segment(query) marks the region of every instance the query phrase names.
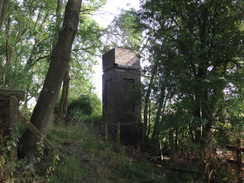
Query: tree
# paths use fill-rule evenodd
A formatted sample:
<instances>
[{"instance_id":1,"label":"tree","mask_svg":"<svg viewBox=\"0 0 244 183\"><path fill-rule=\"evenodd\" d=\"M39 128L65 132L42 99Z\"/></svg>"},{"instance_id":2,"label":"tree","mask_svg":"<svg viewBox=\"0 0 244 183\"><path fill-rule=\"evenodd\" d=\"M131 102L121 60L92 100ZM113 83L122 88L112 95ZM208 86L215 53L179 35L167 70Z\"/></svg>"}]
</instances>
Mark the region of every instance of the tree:
<instances>
[{"instance_id":1,"label":"tree","mask_svg":"<svg viewBox=\"0 0 244 183\"><path fill-rule=\"evenodd\" d=\"M63 18L61 15L61 21L56 17L63 14L64 10L64 7L55 9L55 7L60 7L61 0L37 1L28 0L22 1L12 0L14 1L10 1L8 11L5 17L1 32L0 33L0 87L15 88L25 90L26 95L25 96L24 104L27 108L30 104L34 105L45 79L50 61L50 57L54 44L57 40L58 36L58 31ZM104 4L104 0L98 0L90 2L86 2L81 11L82 19L80 24L79 31L73 44L71 59L72 72L70 74L70 82L73 87L70 91L69 95L73 97L81 93L90 91L91 85L92 67L98 59L96 58L99 53L99 48L101 48L101 29L94 20L91 19L91 13Z\"/></svg>"},{"instance_id":2,"label":"tree","mask_svg":"<svg viewBox=\"0 0 244 183\"><path fill-rule=\"evenodd\" d=\"M40 88L43 83L48 67L48 63L52 46L52 40L49 38L52 37L52 28L53 26L51 21L53 18L53 5L55 5L55 0L37 2L26 0L22 2L18 1L10 1L9 8L0 33L0 45L1 49L0 54L0 63L1 67L0 78L0 86L2 87L24 89L26 92L25 104L33 97L37 97L40 91L35 89Z\"/></svg>"},{"instance_id":3,"label":"tree","mask_svg":"<svg viewBox=\"0 0 244 183\"><path fill-rule=\"evenodd\" d=\"M137 28L139 28L136 23L136 16L134 8L129 10L122 10L119 16L114 18L112 22L107 28L104 35L104 42L105 48L104 52L108 51L112 47L124 47L131 48L138 51L142 42L140 29Z\"/></svg>"},{"instance_id":4,"label":"tree","mask_svg":"<svg viewBox=\"0 0 244 183\"><path fill-rule=\"evenodd\" d=\"M51 56L51 60L49 69L41 92L31 118L31 122L45 135L47 134L50 123L51 118L57 99L61 84L69 62L71 52L72 44L76 34L79 21L79 17L81 6L81 0L69 0L66 6L65 15L62 27L59 33L57 43L54 47ZM23 156L27 157L30 162L33 162L35 157L35 148L38 141L34 134L33 135L28 129L23 135L20 141L19 151Z\"/></svg>"},{"instance_id":5,"label":"tree","mask_svg":"<svg viewBox=\"0 0 244 183\"><path fill-rule=\"evenodd\" d=\"M62 86L62 90L59 108L59 110L55 121L59 123L63 121L67 112L68 93L69 89L70 73L70 63L69 63L64 76ZM56 44L58 37L58 33L61 27L62 17L62 10L63 2L62 0L58 0L57 2L56 15L56 26L54 40L54 45Z\"/></svg>"},{"instance_id":6,"label":"tree","mask_svg":"<svg viewBox=\"0 0 244 183\"><path fill-rule=\"evenodd\" d=\"M188 129L192 143L197 145L201 150L202 158L206 155L213 138L213 129L221 123L228 123L227 116L229 115L223 111L227 110L225 105L228 100L226 91L237 94L231 98L240 98L242 89L240 74L243 73L243 50L243 34L242 19L243 13L241 9L243 6L243 1L229 1L223 0L219 1L211 0L207 1L189 0L180 0L164 1L149 0L144 3L139 18L146 35L150 35L149 46L149 53L151 53L152 60L160 64L160 69L158 69L158 75L164 76L166 92L170 97L166 103L180 103L180 108L174 108L174 115L178 116L177 113L184 110L188 119L182 120L182 123L187 123ZM179 128L175 126L171 123L174 129ZM174 121L177 118L169 118ZM165 118L163 113L161 119ZM160 95L160 92L155 93ZM161 127L165 124L160 124Z\"/></svg>"},{"instance_id":7,"label":"tree","mask_svg":"<svg viewBox=\"0 0 244 183\"><path fill-rule=\"evenodd\" d=\"M60 98L59 109L58 113L56 115L56 123L64 122L65 116L67 112L68 98L69 96L71 100L78 99L81 95L91 93L93 88L91 81L91 77L93 72L92 65L96 64L97 60L97 55L100 55L102 44L101 38L103 29L93 20L92 21L91 15L93 12L104 4L104 0L98 0L91 2L82 6L81 13L80 15L82 20L79 25L79 29L76 37L74 41L74 45L72 51L72 57L69 68L68 68L63 81L62 93ZM72 85L72 89L68 86L71 84Z\"/></svg>"},{"instance_id":8,"label":"tree","mask_svg":"<svg viewBox=\"0 0 244 183\"><path fill-rule=\"evenodd\" d=\"M141 140L143 145L146 141L147 135L148 117L148 113L150 101L151 90L152 90L154 80L156 72L156 66L154 66L151 75L147 90L146 89L146 93L144 101L143 118L143 126L142 135L142 139Z\"/></svg>"},{"instance_id":9,"label":"tree","mask_svg":"<svg viewBox=\"0 0 244 183\"><path fill-rule=\"evenodd\" d=\"M0 0L0 28L1 30L1 26L3 22L4 18L8 8L9 2L9 0Z\"/></svg>"}]
</instances>

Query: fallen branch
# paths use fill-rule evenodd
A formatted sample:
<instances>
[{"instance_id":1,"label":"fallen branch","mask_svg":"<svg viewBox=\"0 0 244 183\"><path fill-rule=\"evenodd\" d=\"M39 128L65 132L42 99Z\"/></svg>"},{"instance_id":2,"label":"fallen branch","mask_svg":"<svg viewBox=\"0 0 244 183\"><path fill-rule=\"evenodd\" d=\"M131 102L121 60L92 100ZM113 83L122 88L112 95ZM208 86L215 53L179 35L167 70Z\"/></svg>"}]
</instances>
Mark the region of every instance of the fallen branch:
<instances>
[{"instance_id":1,"label":"fallen branch","mask_svg":"<svg viewBox=\"0 0 244 183\"><path fill-rule=\"evenodd\" d=\"M65 159L65 158L59 150L44 136L30 121L19 111L18 112L18 120L24 124L38 139L42 140L45 146L46 147L51 150L55 152L59 155L60 159L60 160L64 161Z\"/></svg>"}]
</instances>

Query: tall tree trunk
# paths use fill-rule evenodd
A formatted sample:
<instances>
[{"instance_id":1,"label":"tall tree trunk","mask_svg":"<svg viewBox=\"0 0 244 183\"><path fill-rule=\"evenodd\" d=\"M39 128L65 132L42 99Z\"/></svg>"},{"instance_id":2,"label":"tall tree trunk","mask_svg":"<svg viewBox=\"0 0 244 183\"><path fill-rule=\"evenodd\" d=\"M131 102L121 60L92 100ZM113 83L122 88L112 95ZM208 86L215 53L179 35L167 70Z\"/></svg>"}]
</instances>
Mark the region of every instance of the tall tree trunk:
<instances>
[{"instance_id":1,"label":"tall tree trunk","mask_svg":"<svg viewBox=\"0 0 244 183\"><path fill-rule=\"evenodd\" d=\"M6 15L9 3L9 0L0 0L0 29L1 31L1 27L4 20L5 15Z\"/></svg>"},{"instance_id":2,"label":"tall tree trunk","mask_svg":"<svg viewBox=\"0 0 244 183\"><path fill-rule=\"evenodd\" d=\"M57 116L56 122L59 124L64 122L64 119L66 115L67 111L68 95L69 89L70 73L70 64L69 64L64 77L63 81L62 94L61 96L59 110Z\"/></svg>"},{"instance_id":3,"label":"tall tree trunk","mask_svg":"<svg viewBox=\"0 0 244 183\"><path fill-rule=\"evenodd\" d=\"M150 133L152 125L151 124L151 114L152 116L151 107L151 103L149 99L148 110L149 110L148 117L148 123L147 121L148 125L146 126L148 126L146 134L146 136L147 138Z\"/></svg>"},{"instance_id":4,"label":"tall tree trunk","mask_svg":"<svg viewBox=\"0 0 244 183\"><path fill-rule=\"evenodd\" d=\"M153 69L149 84L148 89L146 93L144 106L143 117L144 117L143 122L142 140L142 144L146 143L145 142L147 132L148 118L148 109L149 105L150 97L151 92L154 79L156 73Z\"/></svg>"},{"instance_id":5,"label":"tall tree trunk","mask_svg":"<svg viewBox=\"0 0 244 183\"><path fill-rule=\"evenodd\" d=\"M64 20L63 25L59 33L59 37L57 43L54 48L51 55L51 61L44 85L41 92L36 105L33 111L31 118L31 123L36 126L38 130L42 132L45 136L47 134L52 116L55 105L57 101L59 91L69 62L73 41L75 37L77 30L79 19L79 15L81 7L81 0L68 0L66 7ZM21 155L27 157L31 164L35 158L36 144L39 140L27 129L20 140L19 151Z\"/></svg>"},{"instance_id":6,"label":"tall tree trunk","mask_svg":"<svg viewBox=\"0 0 244 183\"><path fill-rule=\"evenodd\" d=\"M57 0L56 16L56 22L54 35L53 40L53 45L54 47L57 42L58 38L58 33L60 29L62 21L62 12L63 0Z\"/></svg>"},{"instance_id":7,"label":"tall tree trunk","mask_svg":"<svg viewBox=\"0 0 244 183\"><path fill-rule=\"evenodd\" d=\"M153 143L158 142L158 139L160 131L159 127L160 123L160 117L162 114L162 109L164 105L165 99L165 86L162 85L161 90L161 92L158 106L157 113L155 119L155 123L152 136L152 141Z\"/></svg>"},{"instance_id":8,"label":"tall tree trunk","mask_svg":"<svg viewBox=\"0 0 244 183\"><path fill-rule=\"evenodd\" d=\"M169 132L169 141L170 153L170 157L173 162L175 161L175 149L174 138L174 134L172 129L170 129Z\"/></svg>"},{"instance_id":9,"label":"tall tree trunk","mask_svg":"<svg viewBox=\"0 0 244 183\"><path fill-rule=\"evenodd\" d=\"M61 95L60 104L57 115L55 121L58 124L63 123L65 116L67 112L67 108L68 94L69 89L70 73L70 63L67 68L66 72L63 79L62 91ZM62 19L62 12L63 0L57 0L56 18L56 27L55 29L57 33L60 28ZM53 44L54 42L54 46L55 45L58 38L58 34L55 34Z\"/></svg>"},{"instance_id":10,"label":"tall tree trunk","mask_svg":"<svg viewBox=\"0 0 244 183\"><path fill-rule=\"evenodd\" d=\"M5 39L6 47L6 51L5 49L6 57L6 62L5 62L3 75L2 82L2 87L5 88L7 83L6 82L8 68L10 64L12 52L12 48L10 46L10 27L11 19L9 16L7 21L6 28L6 41Z\"/></svg>"}]
</instances>

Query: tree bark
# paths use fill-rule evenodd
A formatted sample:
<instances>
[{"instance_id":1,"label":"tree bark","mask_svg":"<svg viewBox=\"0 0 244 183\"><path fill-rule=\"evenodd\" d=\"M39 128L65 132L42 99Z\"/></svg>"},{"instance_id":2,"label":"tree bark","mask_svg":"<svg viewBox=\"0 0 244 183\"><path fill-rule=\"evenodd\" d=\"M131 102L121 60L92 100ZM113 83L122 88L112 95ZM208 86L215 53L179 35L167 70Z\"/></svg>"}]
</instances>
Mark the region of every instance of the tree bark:
<instances>
[{"instance_id":1,"label":"tree bark","mask_svg":"<svg viewBox=\"0 0 244 183\"><path fill-rule=\"evenodd\" d=\"M174 141L174 132L171 128L169 131L169 141L170 153L170 157L173 163L177 162L176 161L176 143Z\"/></svg>"},{"instance_id":2,"label":"tree bark","mask_svg":"<svg viewBox=\"0 0 244 183\"><path fill-rule=\"evenodd\" d=\"M6 15L9 3L9 0L0 0L0 29L1 31L1 27L4 20L5 15Z\"/></svg>"},{"instance_id":3,"label":"tree bark","mask_svg":"<svg viewBox=\"0 0 244 183\"><path fill-rule=\"evenodd\" d=\"M59 110L57 115L57 119L56 123L59 124L63 123L67 112L68 100L69 87L70 75L70 64L69 64L67 69L63 80L62 93L61 97L60 102Z\"/></svg>"},{"instance_id":4,"label":"tree bark","mask_svg":"<svg viewBox=\"0 0 244 183\"><path fill-rule=\"evenodd\" d=\"M67 107L68 95L69 90L70 72L70 63L67 68L66 72L63 79L62 91L61 95L60 104L57 115L55 121L55 123L60 124L64 122L64 119L66 115L67 111ZM55 29L57 33L60 28L62 19L62 12L61 14L63 4L63 0L57 0L56 18L56 27ZM55 45L58 38L58 34L55 33L53 44Z\"/></svg>"},{"instance_id":5,"label":"tree bark","mask_svg":"<svg viewBox=\"0 0 244 183\"><path fill-rule=\"evenodd\" d=\"M39 131L45 135L47 134L52 116L55 105L57 101L59 91L61 87L62 81L68 65L70 57L72 45L76 34L79 20L79 15L81 7L81 0L68 0L65 11L65 15L62 28L59 33L58 41L53 50L51 56L51 61L44 85L41 92L36 105L33 111L31 118L31 122ZM21 156L27 157L31 164L35 159L36 144L39 140L27 129L20 140L19 151Z\"/></svg>"},{"instance_id":6,"label":"tree bark","mask_svg":"<svg viewBox=\"0 0 244 183\"><path fill-rule=\"evenodd\" d=\"M53 45L54 47L57 42L58 38L58 33L61 27L62 19L62 12L63 0L57 0L56 16L56 22L55 31L53 39Z\"/></svg>"},{"instance_id":7,"label":"tree bark","mask_svg":"<svg viewBox=\"0 0 244 183\"><path fill-rule=\"evenodd\" d=\"M165 86L162 85L161 90L161 91L158 107L155 119L155 123L152 135L152 142L154 143L158 141L158 139L160 131L159 127L160 125L160 117L162 114L162 110L164 105L165 99Z\"/></svg>"},{"instance_id":8,"label":"tree bark","mask_svg":"<svg viewBox=\"0 0 244 183\"><path fill-rule=\"evenodd\" d=\"M6 37L5 44L6 42L6 47L5 51L6 57L6 61L4 65L4 69L2 81L2 87L5 88L6 88L6 83L7 85L6 81L8 68L9 67L12 55L12 48L10 46L10 28L11 20L9 16L6 24L6 34L5 32Z\"/></svg>"},{"instance_id":9,"label":"tree bark","mask_svg":"<svg viewBox=\"0 0 244 183\"><path fill-rule=\"evenodd\" d=\"M152 88L155 75L156 74L157 66L154 65L154 67L152 71L152 75L151 75L149 84L148 89L146 93L144 106L143 117L144 118L143 121L142 140L141 140L143 145L144 144L147 136L147 132L148 118L148 108L149 106L150 96Z\"/></svg>"}]
</instances>

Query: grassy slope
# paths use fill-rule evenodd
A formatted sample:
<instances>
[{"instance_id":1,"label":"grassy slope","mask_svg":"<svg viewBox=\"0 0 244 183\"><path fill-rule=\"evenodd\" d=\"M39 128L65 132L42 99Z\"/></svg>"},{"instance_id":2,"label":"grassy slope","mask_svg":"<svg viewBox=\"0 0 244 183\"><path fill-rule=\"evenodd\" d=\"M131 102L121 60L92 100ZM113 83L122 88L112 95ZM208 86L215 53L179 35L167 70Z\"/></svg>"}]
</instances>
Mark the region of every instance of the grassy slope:
<instances>
[{"instance_id":1,"label":"grassy slope","mask_svg":"<svg viewBox=\"0 0 244 183\"><path fill-rule=\"evenodd\" d=\"M74 126L52 127L48 136L56 145L65 156L66 160L63 165L58 167L57 171L51 178L51 182L82 182L86 183L91 182L108 183L121 182L164 182L164 177L160 177L157 169L153 169L150 164L132 158L127 156L123 147L109 142L105 142L103 137L85 125L76 125Z\"/></svg>"},{"instance_id":2,"label":"grassy slope","mask_svg":"<svg viewBox=\"0 0 244 183\"><path fill-rule=\"evenodd\" d=\"M109 142L105 142L103 137L97 133L92 129L87 127L86 125L81 124L79 125L71 126L51 127L48 137L60 150L65 155L66 159L65 164L57 166L56 172L52 174L50 182L57 183L67 182L78 183L131 183L150 183L175 182L176 174L170 177L166 176L162 169L154 166L142 158L134 158L126 152L125 147ZM184 176L177 178L177 182L191 182L195 182Z\"/></svg>"}]
</instances>

